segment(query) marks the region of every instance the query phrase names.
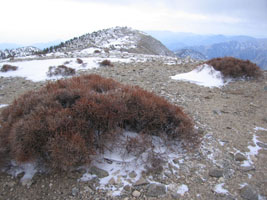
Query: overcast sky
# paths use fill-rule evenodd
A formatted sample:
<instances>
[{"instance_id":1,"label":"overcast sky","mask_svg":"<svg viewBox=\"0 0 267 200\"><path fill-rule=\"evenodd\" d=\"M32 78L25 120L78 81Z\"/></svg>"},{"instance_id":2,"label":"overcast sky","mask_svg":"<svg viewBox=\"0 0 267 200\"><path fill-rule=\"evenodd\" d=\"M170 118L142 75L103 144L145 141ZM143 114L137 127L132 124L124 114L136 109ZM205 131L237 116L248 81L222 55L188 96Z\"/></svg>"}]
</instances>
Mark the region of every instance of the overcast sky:
<instances>
[{"instance_id":1,"label":"overcast sky","mask_svg":"<svg viewBox=\"0 0 267 200\"><path fill-rule=\"evenodd\" d=\"M165 30L179 32L191 32L201 34L214 34L247 35L259 37L267 37L267 0L0 0L0 17L1 21L0 26L0 43L7 42L27 44L52 41L60 39L64 40L90 32L105 28L117 26L127 26L141 30Z\"/></svg>"}]
</instances>

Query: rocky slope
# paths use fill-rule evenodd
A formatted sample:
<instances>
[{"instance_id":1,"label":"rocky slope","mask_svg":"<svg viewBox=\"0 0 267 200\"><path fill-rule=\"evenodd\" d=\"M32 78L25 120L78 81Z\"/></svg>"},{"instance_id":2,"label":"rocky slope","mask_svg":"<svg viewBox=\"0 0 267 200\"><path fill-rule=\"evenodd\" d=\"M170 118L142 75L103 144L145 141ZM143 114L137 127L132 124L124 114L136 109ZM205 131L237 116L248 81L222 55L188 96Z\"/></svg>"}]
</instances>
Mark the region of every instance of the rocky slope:
<instances>
[{"instance_id":1,"label":"rocky slope","mask_svg":"<svg viewBox=\"0 0 267 200\"><path fill-rule=\"evenodd\" d=\"M200 146L192 152L181 153L180 158L167 163L163 171L156 170L152 173L144 172L138 181L134 181L135 173L131 172L124 177L109 180L106 188L99 189L102 175L106 174L105 170L94 169L95 178L85 182L79 180L86 173L82 169L67 173L37 173L30 182L21 183L20 179L23 174L14 177L3 172L0 173L0 199L122 199L126 200L133 199L214 199L218 200L243 199L266 199L267 195L266 185L267 175L267 117L266 109L267 83L267 73L261 80L247 81L239 81L233 82L221 88L208 88L185 82L178 82L169 77L181 73L190 71L200 63L184 62L178 64L166 65L159 61L151 60L146 62L132 63L114 63L114 67L91 69L79 73L93 73L112 78L122 83L136 85L163 97L173 103L183 107L194 121L203 140ZM19 95L29 90L34 90L40 87L45 83L28 81L21 78L0 78L0 104L9 104ZM119 196L113 196L112 189L121 187L122 178L126 178L128 185L124 186Z\"/></svg>"},{"instance_id":2,"label":"rocky slope","mask_svg":"<svg viewBox=\"0 0 267 200\"><path fill-rule=\"evenodd\" d=\"M143 32L126 27L116 27L114 28L106 29L91 33L86 34L79 37L76 37L63 43L59 45L48 48L46 51L51 52L67 52L76 50L80 50L92 47L107 51L117 51L133 53L146 54L158 55L169 56L174 56L174 54L169 50L159 41Z\"/></svg>"},{"instance_id":3,"label":"rocky slope","mask_svg":"<svg viewBox=\"0 0 267 200\"><path fill-rule=\"evenodd\" d=\"M0 59L4 59L18 57L22 57L31 56L41 51L41 50L35 47L29 46L27 47L22 47L14 49L7 49L3 51L0 51Z\"/></svg>"},{"instance_id":4,"label":"rocky slope","mask_svg":"<svg viewBox=\"0 0 267 200\"><path fill-rule=\"evenodd\" d=\"M189 56L191 58L197 60L206 60L207 58L206 56L199 52L191 49L182 49L178 50L174 52L177 57L180 58L185 58Z\"/></svg>"}]
</instances>

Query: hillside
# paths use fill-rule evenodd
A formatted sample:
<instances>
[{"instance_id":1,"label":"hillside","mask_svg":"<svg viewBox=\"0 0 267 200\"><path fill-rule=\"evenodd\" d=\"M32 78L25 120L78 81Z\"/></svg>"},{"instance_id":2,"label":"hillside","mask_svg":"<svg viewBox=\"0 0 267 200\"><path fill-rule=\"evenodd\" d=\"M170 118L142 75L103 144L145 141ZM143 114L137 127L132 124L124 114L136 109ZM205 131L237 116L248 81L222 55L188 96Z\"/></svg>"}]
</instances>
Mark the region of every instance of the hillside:
<instances>
[{"instance_id":1,"label":"hillside","mask_svg":"<svg viewBox=\"0 0 267 200\"><path fill-rule=\"evenodd\" d=\"M140 54L138 60L128 63L126 58L123 62L113 62L114 67L80 68L77 74L95 74L114 79L124 84L136 85L163 97L172 103L183 107L185 112L193 119L199 135L203 139L199 147L192 152L181 149L179 145L174 147L171 152L165 152L164 146L159 147L160 155L162 160L155 160L154 168L143 169L138 163L133 167L127 163L129 157L120 158L111 153L93 163L90 169L78 168L70 172L55 173L57 172L43 173L43 169L37 169L29 163L21 166L12 163L13 170L0 172L0 199L113 199L130 199L134 198L145 199L186 199L265 199L267 195L266 186L267 139L266 134L267 128L266 109L266 85L267 73L261 80L249 81L243 80L232 82L220 88L203 87L196 84L174 80L170 78L178 73L188 72L195 68L199 63L181 61L177 63L167 64L163 62L167 58L159 56L153 58L147 57L144 62ZM0 107L11 104L13 100L26 91L35 90L43 86L45 82L34 82L17 77L0 77ZM30 180L26 178L31 176L32 172L37 172ZM49 62L45 60L38 60L39 66L41 62ZM87 58L82 58L85 62ZM80 66L77 62L75 65Z\"/></svg>"},{"instance_id":2,"label":"hillside","mask_svg":"<svg viewBox=\"0 0 267 200\"><path fill-rule=\"evenodd\" d=\"M29 47L23 47L12 49L7 49L3 51L0 51L0 59L5 59L15 57L22 57L35 55L37 53L41 51L41 50L37 48L32 46L27 46Z\"/></svg>"},{"instance_id":3,"label":"hillside","mask_svg":"<svg viewBox=\"0 0 267 200\"><path fill-rule=\"evenodd\" d=\"M99 48L100 50L111 51L116 51L133 53L144 54L158 55L169 56L174 56L174 54L169 50L159 41L143 32L126 27L116 27L114 28L106 29L91 33L86 34L79 37L76 37L60 44L60 45L54 46L45 50L48 52L67 52L77 50L81 50L89 48Z\"/></svg>"},{"instance_id":4,"label":"hillside","mask_svg":"<svg viewBox=\"0 0 267 200\"><path fill-rule=\"evenodd\" d=\"M174 51L175 55L179 58L185 58L189 56L191 58L197 60L206 60L207 58L206 56L199 52L191 49L182 49Z\"/></svg>"}]
</instances>

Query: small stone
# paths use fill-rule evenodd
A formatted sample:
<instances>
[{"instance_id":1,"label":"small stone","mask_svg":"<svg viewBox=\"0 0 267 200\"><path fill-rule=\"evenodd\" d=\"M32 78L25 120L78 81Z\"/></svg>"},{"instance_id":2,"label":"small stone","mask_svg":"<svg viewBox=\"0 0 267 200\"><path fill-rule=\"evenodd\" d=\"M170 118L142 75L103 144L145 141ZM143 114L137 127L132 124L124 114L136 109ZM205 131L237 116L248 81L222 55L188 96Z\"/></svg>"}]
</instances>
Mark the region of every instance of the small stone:
<instances>
[{"instance_id":1,"label":"small stone","mask_svg":"<svg viewBox=\"0 0 267 200\"><path fill-rule=\"evenodd\" d=\"M112 177L108 182L108 184L113 185L117 184L116 183L114 178Z\"/></svg>"},{"instance_id":2,"label":"small stone","mask_svg":"<svg viewBox=\"0 0 267 200\"><path fill-rule=\"evenodd\" d=\"M73 189L72 187L72 196L76 196L79 192L78 188L74 187Z\"/></svg>"},{"instance_id":3,"label":"small stone","mask_svg":"<svg viewBox=\"0 0 267 200\"><path fill-rule=\"evenodd\" d=\"M115 183L115 184L120 185L122 184L122 180L120 175L119 177L118 175L117 180Z\"/></svg>"},{"instance_id":4,"label":"small stone","mask_svg":"<svg viewBox=\"0 0 267 200\"><path fill-rule=\"evenodd\" d=\"M267 91L267 86L265 86L264 89L264 91Z\"/></svg>"},{"instance_id":5,"label":"small stone","mask_svg":"<svg viewBox=\"0 0 267 200\"><path fill-rule=\"evenodd\" d=\"M86 186L85 185L84 190L86 193L92 193L93 191L90 187Z\"/></svg>"},{"instance_id":6,"label":"small stone","mask_svg":"<svg viewBox=\"0 0 267 200\"><path fill-rule=\"evenodd\" d=\"M161 184L153 184L155 183L151 184L148 187L148 189L146 195L150 197L157 197L162 196L166 194L166 186Z\"/></svg>"},{"instance_id":7,"label":"small stone","mask_svg":"<svg viewBox=\"0 0 267 200\"><path fill-rule=\"evenodd\" d=\"M11 187L11 188L15 186L17 184L13 181L5 184L7 187Z\"/></svg>"},{"instance_id":8,"label":"small stone","mask_svg":"<svg viewBox=\"0 0 267 200\"><path fill-rule=\"evenodd\" d=\"M132 171L129 175L129 177L133 179L136 178L137 175L136 172Z\"/></svg>"},{"instance_id":9,"label":"small stone","mask_svg":"<svg viewBox=\"0 0 267 200\"><path fill-rule=\"evenodd\" d=\"M220 177L218 180L218 182L222 183L226 180L222 177Z\"/></svg>"},{"instance_id":10,"label":"small stone","mask_svg":"<svg viewBox=\"0 0 267 200\"><path fill-rule=\"evenodd\" d=\"M137 186L146 185L150 183L145 179L144 179L142 176L139 180L134 183L134 186Z\"/></svg>"},{"instance_id":11,"label":"small stone","mask_svg":"<svg viewBox=\"0 0 267 200\"><path fill-rule=\"evenodd\" d=\"M253 166L247 166L245 167L240 167L240 169L241 171L246 172L250 171L255 170L255 167Z\"/></svg>"},{"instance_id":12,"label":"small stone","mask_svg":"<svg viewBox=\"0 0 267 200\"><path fill-rule=\"evenodd\" d=\"M132 196L135 197L139 197L141 194L139 191L135 190L134 192L133 190Z\"/></svg>"},{"instance_id":13,"label":"small stone","mask_svg":"<svg viewBox=\"0 0 267 200\"><path fill-rule=\"evenodd\" d=\"M94 166L91 167L89 172L92 174L94 174L99 178L103 178L109 176L109 173L106 171L102 169L98 168Z\"/></svg>"},{"instance_id":14,"label":"small stone","mask_svg":"<svg viewBox=\"0 0 267 200\"><path fill-rule=\"evenodd\" d=\"M27 186L29 188L33 183L32 179L23 179L22 181L21 179L21 183L23 186Z\"/></svg>"},{"instance_id":15,"label":"small stone","mask_svg":"<svg viewBox=\"0 0 267 200\"><path fill-rule=\"evenodd\" d=\"M257 145L262 148L267 148L267 144L261 143L263 142L257 142Z\"/></svg>"},{"instance_id":16,"label":"small stone","mask_svg":"<svg viewBox=\"0 0 267 200\"><path fill-rule=\"evenodd\" d=\"M123 187L124 190L128 192L132 191L131 190L131 189L130 185L127 185Z\"/></svg>"},{"instance_id":17,"label":"small stone","mask_svg":"<svg viewBox=\"0 0 267 200\"><path fill-rule=\"evenodd\" d=\"M218 178L223 177L223 170L215 168L211 169L209 172L209 176Z\"/></svg>"},{"instance_id":18,"label":"small stone","mask_svg":"<svg viewBox=\"0 0 267 200\"><path fill-rule=\"evenodd\" d=\"M213 110L213 114L221 115L221 111L217 110Z\"/></svg>"},{"instance_id":19,"label":"small stone","mask_svg":"<svg viewBox=\"0 0 267 200\"><path fill-rule=\"evenodd\" d=\"M235 156L235 160L241 162L248 159L247 158L245 155L244 155L240 153L236 153Z\"/></svg>"},{"instance_id":20,"label":"small stone","mask_svg":"<svg viewBox=\"0 0 267 200\"><path fill-rule=\"evenodd\" d=\"M240 194L243 199L250 200L258 200L258 194L255 189L254 189L249 185L244 186L242 189L241 187Z\"/></svg>"},{"instance_id":21,"label":"small stone","mask_svg":"<svg viewBox=\"0 0 267 200\"><path fill-rule=\"evenodd\" d=\"M178 164L179 164L179 160L181 159L175 158L177 159L173 159L173 163Z\"/></svg>"}]
</instances>

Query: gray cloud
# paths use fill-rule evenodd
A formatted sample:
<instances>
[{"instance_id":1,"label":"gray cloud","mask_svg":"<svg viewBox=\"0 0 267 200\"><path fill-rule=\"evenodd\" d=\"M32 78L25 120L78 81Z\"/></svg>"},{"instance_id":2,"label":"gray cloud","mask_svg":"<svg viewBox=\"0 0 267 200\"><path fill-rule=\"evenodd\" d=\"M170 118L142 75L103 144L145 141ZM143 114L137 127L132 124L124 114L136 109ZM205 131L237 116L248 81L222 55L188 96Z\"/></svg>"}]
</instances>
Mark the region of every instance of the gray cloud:
<instances>
[{"instance_id":1,"label":"gray cloud","mask_svg":"<svg viewBox=\"0 0 267 200\"><path fill-rule=\"evenodd\" d=\"M258 21L267 22L267 0L186 0L188 1L180 0L145 0L147 1L141 0L108 0L110 1L104 0L73 0L71 1L89 2L102 3L107 4L128 6L142 4L150 5L152 9L156 5L161 5L169 9L179 11L189 12L198 14L213 15L217 15L217 14L241 18L248 21Z\"/></svg>"}]
</instances>

